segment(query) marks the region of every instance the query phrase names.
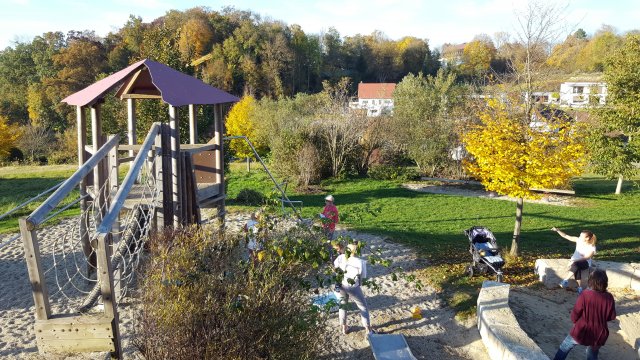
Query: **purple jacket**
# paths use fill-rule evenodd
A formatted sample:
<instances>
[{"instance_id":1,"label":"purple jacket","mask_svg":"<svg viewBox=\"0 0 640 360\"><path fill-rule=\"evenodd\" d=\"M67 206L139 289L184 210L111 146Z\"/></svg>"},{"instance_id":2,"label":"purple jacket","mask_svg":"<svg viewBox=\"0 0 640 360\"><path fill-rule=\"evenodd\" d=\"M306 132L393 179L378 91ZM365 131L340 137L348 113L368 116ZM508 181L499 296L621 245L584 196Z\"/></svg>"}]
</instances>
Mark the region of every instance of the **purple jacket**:
<instances>
[{"instance_id":1,"label":"purple jacket","mask_svg":"<svg viewBox=\"0 0 640 360\"><path fill-rule=\"evenodd\" d=\"M587 346L604 346L609 334L607 322L616 319L615 303L613 296L607 292L600 292L589 289L585 289L578 297L571 314L571 319L574 324L570 334L577 343Z\"/></svg>"}]
</instances>

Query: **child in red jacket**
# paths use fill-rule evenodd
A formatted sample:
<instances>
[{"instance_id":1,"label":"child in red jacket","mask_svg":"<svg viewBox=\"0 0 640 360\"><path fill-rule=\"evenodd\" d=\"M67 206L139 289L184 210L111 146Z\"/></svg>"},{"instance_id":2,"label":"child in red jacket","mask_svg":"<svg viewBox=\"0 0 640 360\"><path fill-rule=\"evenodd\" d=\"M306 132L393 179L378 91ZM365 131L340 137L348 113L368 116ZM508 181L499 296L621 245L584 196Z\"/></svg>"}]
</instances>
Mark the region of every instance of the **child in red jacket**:
<instances>
[{"instance_id":1,"label":"child in red jacket","mask_svg":"<svg viewBox=\"0 0 640 360\"><path fill-rule=\"evenodd\" d=\"M605 344L609 334L607 322L616 319L615 305L613 296L607 291L608 283L608 278L606 272L598 269L593 272L589 278L588 282L589 288L581 293L578 297L571 314L571 319L574 325L569 334L564 340L554 358L554 360L561 360L565 359L570 351L578 344L587 346L587 360L595 360L598 356L599 348Z\"/></svg>"}]
</instances>

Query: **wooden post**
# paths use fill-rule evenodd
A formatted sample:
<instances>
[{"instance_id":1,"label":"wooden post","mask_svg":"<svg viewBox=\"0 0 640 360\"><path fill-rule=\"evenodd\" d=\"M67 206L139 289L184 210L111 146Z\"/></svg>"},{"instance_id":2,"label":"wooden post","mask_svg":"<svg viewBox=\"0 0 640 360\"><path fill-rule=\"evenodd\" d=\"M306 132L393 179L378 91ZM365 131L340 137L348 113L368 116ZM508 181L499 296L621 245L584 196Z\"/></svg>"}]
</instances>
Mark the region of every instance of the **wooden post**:
<instances>
[{"instance_id":1,"label":"wooden post","mask_svg":"<svg viewBox=\"0 0 640 360\"><path fill-rule=\"evenodd\" d=\"M100 234L97 239L97 255L99 276L98 277L104 309L104 315L111 320L115 350L111 356L120 359L122 358L120 333L119 332L119 320L117 310L117 300L114 293L114 285L112 276L110 242L111 244L110 234Z\"/></svg>"},{"instance_id":2,"label":"wooden post","mask_svg":"<svg viewBox=\"0 0 640 360\"><path fill-rule=\"evenodd\" d=\"M42 267L41 260L37 238L36 230L29 230L28 225L25 218L19 218L19 225L24 248L27 268L32 289L36 312L36 320L48 320L51 314L48 291Z\"/></svg>"},{"instance_id":3,"label":"wooden post","mask_svg":"<svg viewBox=\"0 0 640 360\"><path fill-rule=\"evenodd\" d=\"M186 225L190 224L190 211L189 204L190 206L189 197L189 185L187 181L186 160L186 153L182 152L180 154L181 159L180 164L181 191L182 207L182 224Z\"/></svg>"},{"instance_id":4,"label":"wooden post","mask_svg":"<svg viewBox=\"0 0 640 360\"><path fill-rule=\"evenodd\" d=\"M169 104L169 121L171 136L171 163L172 185L172 197L174 212L174 227L177 227L183 220L179 218L182 212L183 205L181 202L180 193L181 183L179 162L180 164L180 132L179 121L176 107Z\"/></svg>"},{"instance_id":5,"label":"wooden post","mask_svg":"<svg viewBox=\"0 0 640 360\"><path fill-rule=\"evenodd\" d=\"M173 195L173 176L171 172L171 164L172 160L171 155L171 132L169 127L166 123L161 125L162 131L162 183L163 205L164 226L172 226L174 218Z\"/></svg>"},{"instance_id":6,"label":"wooden post","mask_svg":"<svg viewBox=\"0 0 640 360\"><path fill-rule=\"evenodd\" d=\"M99 148L103 145L103 139L101 125L100 102L92 105L90 109L92 125L92 142L94 154L98 152ZM97 203L98 209L105 209L105 203L104 194L100 194L100 190L105 181L104 166L102 160L99 165L94 168L94 194L95 196L94 203ZM104 215L103 211L100 211L101 215ZM102 218L100 215L100 222Z\"/></svg>"},{"instance_id":7,"label":"wooden post","mask_svg":"<svg viewBox=\"0 0 640 360\"><path fill-rule=\"evenodd\" d=\"M161 124L160 128L156 137L155 146L155 180L156 186L160 189L159 194L159 199L156 200L160 201L164 206L164 199L165 197L163 179L163 157L162 155L164 150L162 146L163 130L163 125ZM156 232L159 230L159 225L164 227L164 216L165 216L163 208L156 207L154 217L153 227Z\"/></svg>"},{"instance_id":8,"label":"wooden post","mask_svg":"<svg viewBox=\"0 0 640 360\"><path fill-rule=\"evenodd\" d=\"M136 123L136 117L135 110L136 108L135 99L131 98L127 98L128 122L128 144L133 145L137 144ZM135 154L134 150L129 150L129 157L133 157Z\"/></svg>"},{"instance_id":9,"label":"wooden post","mask_svg":"<svg viewBox=\"0 0 640 360\"><path fill-rule=\"evenodd\" d=\"M190 104L189 107L189 114L190 144L196 144L197 142L198 137L197 122L196 113L196 109L194 104Z\"/></svg>"},{"instance_id":10,"label":"wooden post","mask_svg":"<svg viewBox=\"0 0 640 360\"><path fill-rule=\"evenodd\" d=\"M112 199L118 190L118 174L119 170L118 159L118 146L117 144L109 151L108 160L108 168L107 172L109 180L108 199ZM119 213L113 224L111 232L113 244L117 247L117 245L121 239L120 234L120 228ZM115 296L119 297L121 289L120 287L120 283L123 267L122 263L114 272ZM107 140L112 140L116 135L111 135Z\"/></svg>"},{"instance_id":11,"label":"wooden post","mask_svg":"<svg viewBox=\"0 0 640 360\"><path fill-rule=\"evenodd\" d=\"M80 201L81 217L79 227L80 239L84 255L87 260L86 276L89 280L94 272L95 274L95 254L90 244L89 233L87 227L89 216L87 200L88 199L84 198ZM76 106L77 118L77 131L78 153L78 159L79 167L81 168L87 160L87 155L85 149L87 142L87 133L85 108L80 106ZM87 177L84 177L79 184L80 197L85 197L87 193Z\"/></svg>"},{"instance_id":12,"label":"wooden post","mask_svg":"<svg viewBox=\"0 0 640 360\"><path fill-rule=\"evenodd\" d=\"M223 138L225 130L224 127L224 120L222 116L222 104L214 104L214 143L218 145L218 150L215 154L216 184L217 183L219 187L218 194L224 194L224 153ZM218 210L218 214L223 216L225 211L224 196L217 205Z\"/></svg>"}]
</instances>

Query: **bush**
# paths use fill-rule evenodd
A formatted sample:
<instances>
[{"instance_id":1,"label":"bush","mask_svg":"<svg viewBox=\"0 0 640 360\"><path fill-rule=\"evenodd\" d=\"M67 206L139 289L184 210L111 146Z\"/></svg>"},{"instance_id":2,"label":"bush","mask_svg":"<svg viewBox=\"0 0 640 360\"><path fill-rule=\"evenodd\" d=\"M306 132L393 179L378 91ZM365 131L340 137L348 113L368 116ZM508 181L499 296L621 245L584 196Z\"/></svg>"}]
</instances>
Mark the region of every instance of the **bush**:
<instances>
[{"instance_id":1,"label":"bush","mask_svg":"<svg viewBox=\"0 0 640 360\"><path fill-rule=\"evenodd\" d=\"M297 182L299 187L307 188L312 183L318 180L320 176L320 161L319 154L315 146L311 143L307 141L298 152L297 163L299 171Z\"/></svg>"},{"instance_id":2,"label":"bush","mask_svg":"<svg viewBox=\"0 0 640 360\"><path fill-rule=\"evenodd\" d=\"M300 279L309 275L310 267L299 261L286 261L287 255L295 253L284 246L289 243L297 246L308 243L299 237L293 238L283 237L278 248L282 256L270 255L258 262L242 260L245 249L240 237L229 237L208 228L191 227L163 232L150 241L150 256L145 268L145 275L142 279L141 292L134 343L146 359L313 359L319 342L318 336L324 317L310 306L309 295Z\"/></svg>"},{"instance_id":3,"label":"bush","mask_svg":"<svg viewBox=\"0 0 640 360\"><path fill-rule=\"evenodd\" d=\"M414 180L420 177L415 169L408 167L388 165L375 165L370 168L368 174L370 178L381 180L399 180L403 181Z\"/></svg>"},{"instance_id":4,"label":"bush","mask_svg":"<svg viewBox=\"0 0 640 360\"><path fill-rule=\"evenodd\" d=\"M24 156L23 152L19 149L14 147L15 148L11 148L7 159L10 162L20 162L24 161Z\"/></svg>"},{"instance_id":5,"label":"bush","mask_svg":"<svg viewBox=\"0 0 640 360\"><path fill-rule=\"evenodd\" d=\"M235 200L240 204L254 206L259 206L263 204L265 200L265 196L261 193L255 190L246 188L240 191Z\"/></svg>"},{"instance_id":6,"label":"bush","mask_svg":"<svg viewBox=\"0 0 640 360\"><path fill-rule=\"evenodd\" d=\"M75 127L71 127L64 132L56 135L57 141L57 147L48 157L49 162L52 164L68 164L77 163L78 159L77 131Z\"/></svg>"}]
</instances>

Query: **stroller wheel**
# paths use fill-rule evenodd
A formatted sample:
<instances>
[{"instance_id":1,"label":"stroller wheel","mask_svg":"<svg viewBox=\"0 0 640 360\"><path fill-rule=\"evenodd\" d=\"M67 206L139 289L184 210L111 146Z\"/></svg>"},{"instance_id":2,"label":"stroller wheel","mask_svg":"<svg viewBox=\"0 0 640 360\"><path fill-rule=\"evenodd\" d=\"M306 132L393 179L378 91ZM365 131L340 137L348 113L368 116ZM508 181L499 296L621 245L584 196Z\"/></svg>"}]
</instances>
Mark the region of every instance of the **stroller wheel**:
<instances>
[{"instance_id":1,"label":"stroller wheel","mask_svg":"<svg viewBox=\"0 0 640 360\"><path fill-rule=\"evenodd\" d=\"M469 277L473 277L474 273L474 269L472 265L468 265L465 269L465 274L469 276Z\"/></svg>"}]
</instances>

